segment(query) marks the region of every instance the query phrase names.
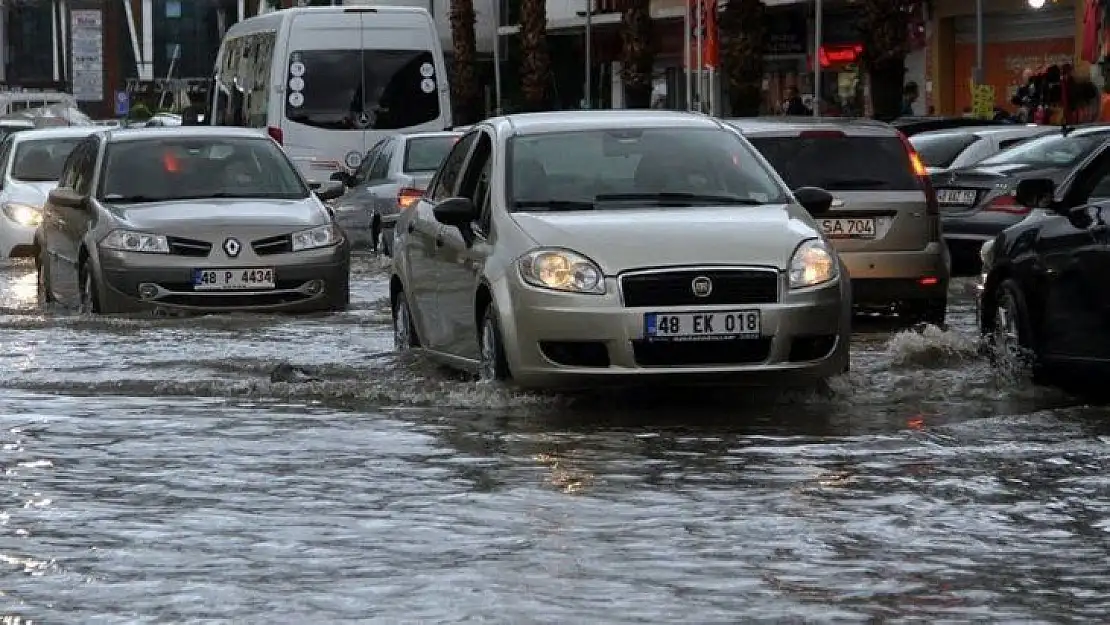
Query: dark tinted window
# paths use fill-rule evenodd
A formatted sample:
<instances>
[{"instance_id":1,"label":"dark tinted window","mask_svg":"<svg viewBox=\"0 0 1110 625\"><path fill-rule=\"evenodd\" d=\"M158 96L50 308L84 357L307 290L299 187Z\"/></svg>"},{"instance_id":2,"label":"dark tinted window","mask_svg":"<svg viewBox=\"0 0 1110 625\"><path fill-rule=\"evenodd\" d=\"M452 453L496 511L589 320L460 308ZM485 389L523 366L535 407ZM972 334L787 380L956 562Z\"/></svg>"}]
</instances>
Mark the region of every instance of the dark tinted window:
<instances>
[{"instance_id":1,"label":"dark tinted window","mask_svg":"<svg viewBox=\"0 0 1110 625\"><path fill-rule=\"evenodd\" d=\"M179 138L169 135L155 139L121 141L107 146L99 198L108 201L155 201L225 197L297 199L307 197L307 190L292 165L273 141L263 138Z\"/></svg>"},{"instance_id":2,"label":"dark tinted window","mask_svg":"<svg viewBox=\"0 0 1110 625\"><path fill-rule=\"evenodd\" d=\"M36 181L43 182L59 180L66 160L75 147L85 138L82 137L61 139L39 139L20 142L15 151L12 169L12 178L24 181Z\"/></svg>"},{"instance_id":3,"label":"dark tinted window","mask_svg":"<svg viewBox=\"0 0 1110 625\"><path fill-rule=\"evenodd\" d=\"M931 167L947 167L968 147L981 139L977 136L972 134L954 133L952 134L922 134L914 136L910 140L925 165Z\"/></svg>"},{"instance_id":4,"label":"dark tinted window","mask_svg":"<svg viewBox=\"0 0 1110 625\"><path fill-rule=\"evenodd\" d=\"M436 171L453 145L458 141L458 137L452 136L444 136L440 137L426 137L407 140L403 168L404 172L415 172Z\"/></svg>"},{"instance_id":5,"label":"dark tinted window","mask_svg":"<svg viewBox=\"0 0 1110 625\"><path fill-rule=\"evenodd\" d=\"M308 50L292 52L287 70L286 117L291 121L325 129L346 130L387 130L402 129L433 121L440 116L438 84L435 77L432 52L415 50Z\"/></svg>"},{"instance_id":6,"label":"dark tinted window","mask_svg":"<svg viewBox=\"0 0 1110 625\"><path fill-rule=\"evenodd\" d=\"M432 184L430 196L433 201L441 201L451 196L455 191L462 168L471 148L479 133L475 131L468 134L455 144L439 169L435 180Z\"/></svg>"},{"instance_id":7,"label":"dark tinted window","mask_svg":"<svg viewBox=\"0 0 1110 625\"><path fill-rule=\"evenodd\" d=\"M750 141L760 150L792 190L804 186L815 186L830 190L920 190L919 182L913 172L906 149L899 138L893 137L860 137L838 136L792 137L749 137Z\"/></svg>"},{"instance_id":8,"label":"dark tinted window","mask_svg":"<svg viewBox=\"0 0 1110 625\"><path fill-rule=\"evenodd\" d=\"M978 166L989 166L1003 164L1020 164L1050 167L1068 167L1075 164L1110 137L1110 133L1100 133L1079 135L1050 134L1021 143L980 162Z\"/></svg>"}]
</instances>

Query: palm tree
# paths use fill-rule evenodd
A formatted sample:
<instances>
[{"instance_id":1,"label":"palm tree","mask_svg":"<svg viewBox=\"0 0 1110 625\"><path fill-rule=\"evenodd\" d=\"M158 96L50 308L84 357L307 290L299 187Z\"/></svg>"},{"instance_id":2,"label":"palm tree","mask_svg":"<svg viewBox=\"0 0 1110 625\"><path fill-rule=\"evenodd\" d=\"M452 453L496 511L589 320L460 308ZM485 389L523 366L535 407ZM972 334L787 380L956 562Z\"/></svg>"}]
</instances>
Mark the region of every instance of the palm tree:
<instances>
[{"instance_id":1,"label":"palm tree","mask_svg":"<svg viewBox=\"0 0 1110 625\"><path fill-rule=\"evenodd\" d=\"M550 61L546 38L546 0L520 0L520 19L521 87L525 109L529 111L543 111L550 109Z\"/></svg>"},{"instance_id":2,"label":"palm tree","mask_svg":"<svg viewBox=\"0 0 1110 625\"><path fill-rule=\"evenodd\" d=\"M458 125L467 125L475 123L483 117L482 104L476 76L476 58L477 54L475 28L476 17L473 0L451 0L450 18L454 56L451 88L455 106L453 108L456 113L454 122Z\"/></svg>"},{"instance_id":3,"label":"palm tree","mask_svg":"<svg viewBox=\"0 0 1110 625\"><path fill-rule=\"evenodd\" d=\"M724 47L724 66L727 73L731 114L738 117L759 116L762 99L763 57L765 30L764 15L765 7L762 0L730 0L721 17L721 28Z\"/></svg>"},{"instance_id":4,"label":"palm tree","mask_svg":"<svg viewBox=\"0 0 1110 625\"><path fill-rule=\"evenodd\" d=\"M905 73L905 60L910 48L909 30L913 9L919 0L864 0L860 8L860 31L864 47L862 64L869 76L873 115L877 119L888 121L901 114L903 81Z\"/></svg>"},{"instance_id":5,"label":"palm tree","mask_svg":"<svg viewBox=\"0 0 1110 625\"><path fill-rule=\"evenodd\" d=\"M637 109L650 108L653 88L652 80L653 76L654 58L652 19L650 13L650 0L629 0L625 3L622 13L621 35L622 41L622 78L624 85L626 107Z\"/></svg>"}]
</instances>

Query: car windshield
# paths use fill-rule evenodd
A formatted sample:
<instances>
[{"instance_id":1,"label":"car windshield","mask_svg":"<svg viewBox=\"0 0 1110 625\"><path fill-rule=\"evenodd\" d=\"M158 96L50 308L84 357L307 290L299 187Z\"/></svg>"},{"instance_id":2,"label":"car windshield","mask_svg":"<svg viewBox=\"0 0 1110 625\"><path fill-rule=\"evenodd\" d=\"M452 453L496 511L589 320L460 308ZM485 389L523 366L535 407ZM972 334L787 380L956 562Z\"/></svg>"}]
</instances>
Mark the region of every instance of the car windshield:
<instances>
[{"instance_id":1,"label":"car windshield","mask_svg":"<svg viewBox=\"0 0 1110 625\"><path fill-rule=\"evenodd\" d=\"M459 138L459 136L443 136L410 138L406 143L405 154L403 168L404 172L427 172L436 170Z\"/></svg>"},{"instance_id":2,"label":"car windshield","mask_svg":"<svg viewBox=\"0 0 1110 625\"><path fill-rule=\"evenodd\" d=\"M12 164L11 177L17 180L31 182L54 182L60 179L62 170L67 158L74 148L82 141L85 137L71 137L67 138L43 139L26 140L19 143L16 148Z\"/></svg>"},{"instance_id":3,"label":"car windshield","mask_svg":"<svg viewBox=\"0 0 1110 625\"><path fill-rule=\"evenodd\" d=\"M925 165L929 167L947 167L953 163L957 157L973 144L982 139L976 135L967 133L940 133L936 134L919 134L910 138L910 142L914 147Z\"/></svg>"},{"instance_id":4,"label":"car windshield","mask_svg":"<svg viewBox=\"0 0 1110 625\"><path fill-rule=\"evenodd\" d=\"M308 191L293 167L275 143L266 138L224 137L179 137L168 135L155 138L126 140L109 144L105 156L99 198L105 201L127 202L162 201L183 199L234 198L300 199L308 196Z\"/></svg>"},{"instance_id":5,"label":"car windshield","mask_svg":"<svg viewBox=\"0 0 1110 625\"><path fill-rule=\"evenodd\" d=\"M754 136L748 138L767 159L791 188L813 186L832 191L895 191L918 190L920 184L913 171L907 150L899 138L890 136L848 136L836 131L826 133L817 130L812 136Z\"/></svg>"},{"instance_id":6,"label":"car windshield","mask_svg":"<svg viewBox=\"0 0 1110 625\"><path fill-rule=\"evenodd\" d=\"M1078 135L1051 134L1021 143L979 162L977 166L985 166L1017 164L1047 167L1067 167L1073 165L1088 154L1110 136L1110 132Z\"/></svg>"},{"instance_id":7,"label":"car windshield","mask_svg":"<svg viewBox=\"0 0 1110 625\"><path fill-rule=\"evenodd\" d=\"M341 130L393 130L409 128L435 120L440 116L440 99L432 52L419 50L332 50L297 50L290 55L287 82L291 85L285 103L285 114L290 121L322 129Z\"/></svg>"},{"instance_id":8,"label":"car windshield","mask_svg":"<svg viewBox=\"0 0 1110 625\"><path fill-rule=\"evenodd\" d=\"M601 130L554 132L513 137L510 142L509 187L508 196L510 209L523 211L642 208L645 204L665 206L705 204L758 204L787 202L785 191L742 139L732 132L715 129L665 128Z\"/></svg>"}]
</instances>

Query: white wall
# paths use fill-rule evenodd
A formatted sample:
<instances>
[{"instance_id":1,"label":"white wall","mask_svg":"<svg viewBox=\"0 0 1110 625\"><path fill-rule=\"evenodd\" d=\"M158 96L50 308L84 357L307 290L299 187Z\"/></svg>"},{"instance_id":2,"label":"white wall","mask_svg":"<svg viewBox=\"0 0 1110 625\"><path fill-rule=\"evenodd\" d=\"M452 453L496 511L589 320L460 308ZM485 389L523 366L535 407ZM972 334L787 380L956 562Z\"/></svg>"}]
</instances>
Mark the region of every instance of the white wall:
<instances>
[{"instance_id":1,"label":"white wall","mask_svg":"<svg viewBox=\"0 0 1110 625\"><path fill-rule=\"evenodd\" d=\"M450 24L450 0L343 0L344 7L349 5L356 6L376 5L395 6L413 6L427 9L433 14L445 51L450 51L452 44ZM476 14L476 21L475 28L478 52L492 53L495 26L494 14L495 0L473 0Z\"/></svg>"}]
</instances>

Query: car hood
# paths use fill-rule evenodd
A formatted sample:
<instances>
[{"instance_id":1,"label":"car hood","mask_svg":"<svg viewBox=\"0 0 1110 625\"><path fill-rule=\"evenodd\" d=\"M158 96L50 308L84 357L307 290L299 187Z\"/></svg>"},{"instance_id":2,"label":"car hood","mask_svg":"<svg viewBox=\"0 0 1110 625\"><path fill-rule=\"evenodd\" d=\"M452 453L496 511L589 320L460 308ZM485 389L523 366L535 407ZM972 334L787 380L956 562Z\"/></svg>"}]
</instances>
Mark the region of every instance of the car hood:
<instances>
[{"instance_id":1,"label":"car hood","mask_svg":"<svg viewBox=\"0 0 1110 625\"><path fill-rule=\"evenodd\" d=\"M804 240L820 236L801 208L784 205L631 210L608 210L573 212L518 212L512 214L513 219L538 246L570 249L588 257L597 263L607 276L637 268L694 265L759 265L785 269L798 244Z\"/></svg>"},{"instance_id":2,"label":"car hood","mask_svg":"<svg viewBox=\"0 0 1110 625\"><path fill-rule=\"evenodd\" d=\"M6 199L9 201L18 202L40 207L44 205L50 191L54 189L57 185L57 181L47 182L31 182L17 181L13 180L6 190Z\"/></svg>"},{"instance_id":3,"label":"car hood","mask_svg":"<svg viewBox=\"0 0 1110 625\"><path fill-rule=\"evenodd\" d=\"M106 207L122 221L134 228L152 231L174 231L185 225L194 227L198 225L224 227L246 226L269 227L310 227L327 223L328 217L326 211L314 197L301 200L262 200L240 199L185 200L124 204L105 203Z\"/></svg>"}]
</instances>

